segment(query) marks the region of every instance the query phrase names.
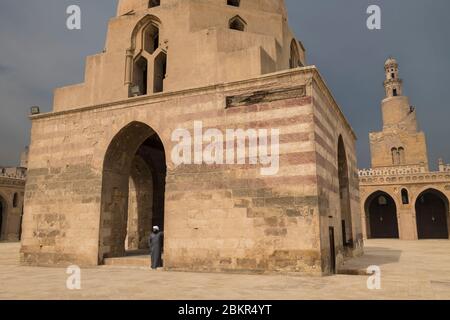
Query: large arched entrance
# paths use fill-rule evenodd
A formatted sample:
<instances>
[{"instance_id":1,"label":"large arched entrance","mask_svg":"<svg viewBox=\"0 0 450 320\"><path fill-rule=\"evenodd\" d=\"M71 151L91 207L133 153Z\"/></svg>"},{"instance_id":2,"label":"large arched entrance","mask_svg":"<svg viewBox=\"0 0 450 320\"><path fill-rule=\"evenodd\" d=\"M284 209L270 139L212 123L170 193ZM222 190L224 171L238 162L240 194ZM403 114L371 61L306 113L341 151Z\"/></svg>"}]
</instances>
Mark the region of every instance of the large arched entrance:
<instances>
[{"instance_id":1,"label":"large arched entrance","mask_svg":"<svg viewBox=\"0 0 450 320\"><path fill-rule=\"evenodd\" d=\"M397 208L394 199L388 194L379 190L373 194L366 200L365 207L367 215L368 227L367 225L368 234L368 238L379 239L399 239L399 232L397 216Z\"/></svg>"},{"instance_id":2,"label":"large arched entrance","mask_svg":"<svg viewBox=\"0 0 450 320\"><path fill-rule=\"evenodd\" d=\"M446 196L442 193L434 189L428 189L419 195L416 201L415 207L416 211L416 217L418 236L419 239L449 239L448 222L449 202Z\"/></svg>"},{"instance_id":3,"label":"large arched entrance","mask_svg":"<svg viewBox=\"0 0 450 320\"><path fill-rule=\"evenodd\" d=\"M133 122L121 130L114 138L110 144L105 155L103 171L101 217L100 225L99 252L100 263L106 258L122 257L132 253L137 250L148 250L148 239L153 226L157 224L163 231L164 225L164 205L165 183L167 169L163 143L155 131L145 124L140 122Z\"/></svg>"},{"instance_id":4,"label":"large arched entrance","mask_svg":"<svg viewBox=\"0 0 450 320\"><path fill-rule=\"evenodd\" d=\"M341 135L338 142L338 168L339 190L340 201L341 217L341 223L343 246L346 247L353 247L353 235L352 220L350 199L349 178L349 173L347 160L344 142Z\"/></svg>"}]
</instances>

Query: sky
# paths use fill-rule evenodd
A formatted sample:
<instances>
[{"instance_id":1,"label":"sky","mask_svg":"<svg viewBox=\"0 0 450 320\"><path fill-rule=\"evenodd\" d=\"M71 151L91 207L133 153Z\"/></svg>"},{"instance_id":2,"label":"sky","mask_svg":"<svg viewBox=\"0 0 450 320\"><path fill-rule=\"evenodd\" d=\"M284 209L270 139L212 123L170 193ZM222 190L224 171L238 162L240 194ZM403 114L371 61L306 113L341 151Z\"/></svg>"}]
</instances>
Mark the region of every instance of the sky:
<instances>
[{"instance_id":1,"label":"sky","mask_svg":"<svg viewBox=\"0 0 450 320\"><path fill-rule=\"evenodd\" d=\"M307 63L317 66L358 137L357 147L359 168L370 167L369 132L382 130L380 103L383 98L384 62L390 55L396 57L400 64L400 75L404 81L404 94L410 97L411 104L417 108L420 129L426 132L431 167L435 169L439 156L450 163L450 101L449 97L450 87L450 0L286 0L291 27L307 49ZM85 57L103 51L108 20L115 15L117 0L1 0L0 5L0 166L18 166L21 151L30 141L30 122L28 118L30 106L39 105L43 113L52 111L53 88L83 82ZM82 12L82 30L67 30L66 25L66 10L69 5L79 5ZM382 9L381 30L369 30L366 25L368 15L366 11L369 5L378 5Z\"/></svg>"}]
</instances>

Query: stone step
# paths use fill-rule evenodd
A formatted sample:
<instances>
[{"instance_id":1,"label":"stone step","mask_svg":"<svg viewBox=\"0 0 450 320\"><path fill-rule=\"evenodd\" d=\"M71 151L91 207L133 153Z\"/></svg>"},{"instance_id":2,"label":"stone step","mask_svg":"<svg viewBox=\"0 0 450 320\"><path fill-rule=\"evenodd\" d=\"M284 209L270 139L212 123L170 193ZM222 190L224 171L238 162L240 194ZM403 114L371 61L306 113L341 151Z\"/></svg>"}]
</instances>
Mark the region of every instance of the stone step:
<instances>
[{"instance_id":1,"label":"stone step","mask_svg":"<svg viewBox=\"0 0 450 320\"><path fill-rule=\"evenodd\" d=\"M109 266L130 267L142 267L149 268L150 266L150 256L148 255L143 255L141 256L132 256L113 258L108 258L104 259L104 265Z\"/></svg>"},{"instance_id":2,"label":"stone step","mask_svg":"<svg viewBox=\"0 0 450 320\"><path fill-rule=\"evenodd\" d=\"M362 276L368 276L366 269L362 268L354 268L344 267L340 269L337 272L338 275L345 275Z\"/></svg>"}]
</instances>

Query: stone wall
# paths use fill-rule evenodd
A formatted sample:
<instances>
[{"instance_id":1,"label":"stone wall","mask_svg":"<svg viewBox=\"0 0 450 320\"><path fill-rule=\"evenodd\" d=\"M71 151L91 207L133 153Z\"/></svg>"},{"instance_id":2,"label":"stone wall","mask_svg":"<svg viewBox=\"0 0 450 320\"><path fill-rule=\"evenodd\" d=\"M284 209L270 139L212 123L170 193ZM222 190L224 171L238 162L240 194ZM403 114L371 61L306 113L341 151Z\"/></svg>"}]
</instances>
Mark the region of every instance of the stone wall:
<instances>
[{"instance_id":1,"label":"stone wall","mask_svg":"<svg viewBox=\"0 0 450 320\"><path fill-rule=\"evenodd\" d=\"M329 228L333 227L335 231L336 258L338 266L343 262L346 255L360 255L363 251L362 233L360 221L359 194L359 183L357 175L357 167L355 137L344 120L342 113L331 96L326 94L323 85L319 81L313 84L314 124L315 149L317 165L319 205L320 209L320 236L324 270L330 267L330 251ZM348 173L351 223L352 229L353 248L348 251L343 247L342 226L343 215L341 211L338 175L338 164L337 157L339 136L343 139L348 169Z\"/></svg>"},{"instance_id":2,"label":"stone wall","mask_svg":"<svg viewBox=\"0 0 450 320\"><path fill-rule=\"evenodd\" d=\"M359 240L358 184L353 175L356 169L354 145L355 137L314 66L260 77L250 80L183 91L129 99L125 101L70 111L34 116L32 123L32 142L30 148L29 177L27 182L22 263L34 265L95 265L102 262L106 248L99 249L105 237L114 236L113 229L101 229L109 226L104 204L121 204L125 193L118 190L102 194L105 155L118 133L128 126L148 126L158 135L164 146L167 162L164 227L165 231L165 267L170 270L210 271L299 272L310 274L329 273L329 246L322 234L329 224L330 214L335 217L332 223L337 224L339 213L335 204L337 196L336 183L336 144L340 133L346 142L350 173L354 240ZM194 121L203 121L204 129L280 129L280 169L275 176L264 176L260 174L261 165L206 165L183 165L176 167L170 160L174 143L170 140L174 130L180 128L192 130ZM124 140L133 143L143 137L126 135ZM117 161L129 161L116 153Z\"/></svg>"}]
</instances>

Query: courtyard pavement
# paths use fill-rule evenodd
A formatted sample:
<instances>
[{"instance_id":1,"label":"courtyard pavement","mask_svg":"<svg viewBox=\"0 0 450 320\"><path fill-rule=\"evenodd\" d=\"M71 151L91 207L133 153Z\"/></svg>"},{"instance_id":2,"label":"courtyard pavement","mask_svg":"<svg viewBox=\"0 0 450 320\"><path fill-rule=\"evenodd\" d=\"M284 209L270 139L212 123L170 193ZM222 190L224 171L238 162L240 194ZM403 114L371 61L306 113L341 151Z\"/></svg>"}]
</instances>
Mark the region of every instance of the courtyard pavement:
<instances>
[{"instance_id":1,"label":"courtyard pavement","mask_svg":"<svg viewBox=\"0 0 450 320\"><path fill-rule=\"evenodd\" d=\"M178 299L196 300L211 299L234 299L239 300L258 299L286 299L290 300L311 299L450 299L450 241L424 241L370 240L366 242L365 256L348 262L345 267L346 272L360 274L370 265L378 265L381 269L381 290L368 290L367 285L368 275L340 275L325 277L308 277L277 275L252 275L230 274L189 273L154 271L142 268L128 268L113 266L104 266L81 270L81 290L67 290L66 285L67 276L65 268L43 268L19 266L19 243L0 243L0 299L136 299L155 300Z\"/></svg>"}]
</instances>

